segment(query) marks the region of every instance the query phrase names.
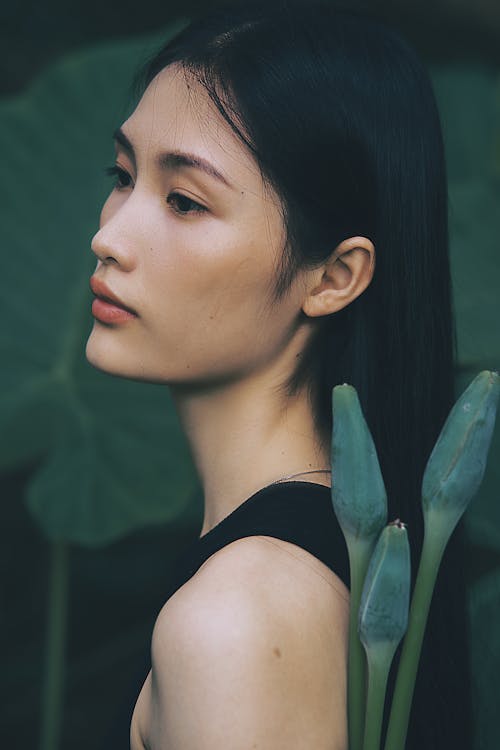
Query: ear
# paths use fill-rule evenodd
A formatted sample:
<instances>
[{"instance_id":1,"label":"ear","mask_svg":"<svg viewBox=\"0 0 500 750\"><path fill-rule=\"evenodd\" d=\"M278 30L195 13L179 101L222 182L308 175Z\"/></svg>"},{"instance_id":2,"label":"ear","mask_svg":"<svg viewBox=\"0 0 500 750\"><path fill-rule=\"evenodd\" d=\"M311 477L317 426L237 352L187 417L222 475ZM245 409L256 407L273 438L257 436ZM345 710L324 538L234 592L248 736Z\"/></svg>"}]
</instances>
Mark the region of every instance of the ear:
<instances>
[{"instance_id":1,"label":"ear","mask_svg":"<svg viewBox=\"0 0 500 750\"><path fill-rule=\"evenodd\" d=\"M338 245L330 259L306 276L307 287L302 309L306 315L313 317L325 315L335 312L346 306L364 291L369 284L373 276L375 264L375 251L373 243L367 237L351 237Z\"/></svg>"}]
</instances>

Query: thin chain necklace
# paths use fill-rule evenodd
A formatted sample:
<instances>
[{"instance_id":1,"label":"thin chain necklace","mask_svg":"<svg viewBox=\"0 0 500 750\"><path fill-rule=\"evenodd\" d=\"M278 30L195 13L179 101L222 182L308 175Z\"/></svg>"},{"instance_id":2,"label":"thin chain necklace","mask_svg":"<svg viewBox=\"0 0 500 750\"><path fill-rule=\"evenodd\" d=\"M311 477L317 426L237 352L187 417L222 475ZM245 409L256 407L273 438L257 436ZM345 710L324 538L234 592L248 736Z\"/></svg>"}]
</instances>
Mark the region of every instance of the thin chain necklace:
<instances>
[{"instance_id":1,"label":"thin chain necklace","mask_svg":"<svg viewBox=\"0 0 500 750\"><path fill-rule=\"evenodd\" d=\"M331 470L327 469L323 469L319 470L312 470L304 471L294 474L282 477L281 478L270 483L271 484L279 483L280 482L299 476L303 474L318 473L324 472L327 473L331 473Z\"/></svg>"}]
</instances>

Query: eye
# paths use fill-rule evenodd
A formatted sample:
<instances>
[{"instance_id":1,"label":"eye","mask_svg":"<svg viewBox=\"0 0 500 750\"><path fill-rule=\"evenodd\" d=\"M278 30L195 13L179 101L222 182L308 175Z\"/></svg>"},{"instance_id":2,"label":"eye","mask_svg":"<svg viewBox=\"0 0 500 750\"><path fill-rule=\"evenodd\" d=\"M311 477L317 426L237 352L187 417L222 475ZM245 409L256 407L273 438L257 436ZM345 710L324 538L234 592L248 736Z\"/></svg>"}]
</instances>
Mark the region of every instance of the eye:
<instances>
[{"instance_id":1,"label":"eye","mask_svg":"<svg viewBox=\"0 0 500 750\"><path fill-rule=\"evenodd\" d=\"M186 215L192 213L199 213L206 212L208 209L200 204L184 195L177 192L173 192L168 195L166 200L174 212L181 215ZM116 176L114 187L119 190L124 189L131 186L131 179L129 174L117 165L106 167L104 171L107 176Z\"/></svg>"},{"instance_id":2,"label":"eye","mask_svg":"<svg viewBox=\"0 0 500 750\"><path fill-rule=\"evenodd\" d=\"M206 212L208 209L200 204L184 195L176 192L171 192L166 199L167 202L172 208L174 212L183 215L191 213L199 213Z\"/></svg>"},{"instance_id":3,"label":"eye","mask_svg":"<svg viewBox=\"0 0 500 750\"><path fill-rule=\"evenodd\" d=\"M116 175L117 177L114 187L117 189L122 189L130 186L131 182L122 182L128 180L130 181L131 179L127 172L121 168L116 165L106 167L104 171L106 175L111 176Z\"/></svg>"}]
</instances>

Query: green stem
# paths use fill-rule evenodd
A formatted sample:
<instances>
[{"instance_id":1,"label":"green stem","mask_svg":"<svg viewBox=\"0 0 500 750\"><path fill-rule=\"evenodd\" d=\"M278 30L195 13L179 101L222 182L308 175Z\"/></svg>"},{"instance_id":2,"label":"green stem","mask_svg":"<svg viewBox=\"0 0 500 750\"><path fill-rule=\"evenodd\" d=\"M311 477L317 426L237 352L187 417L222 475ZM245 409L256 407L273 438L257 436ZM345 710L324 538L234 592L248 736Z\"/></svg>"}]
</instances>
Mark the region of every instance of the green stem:
<instances>
[{"instance_id":1,"label":"green stem","mask_svg":"<svg viewBox=\"0 0 500 750\"><path fill-rule=\"evenodd\" d=\"M426 526L421 557L409 615L409 624L402 648L394 691L386 739L385 750L404 750L413 695L423 639L433 592L441 559L448 540L437 534L430 534Z\"/></svg>"},{"instance_id":2,"label":"green stem","mask_svg":"<svg viewBox=\"0 0 500 750\"><path fill-rule=\"evenodd\" d=\"M366 655L358 633L358 615L363 585L370 559L376 540L370 543L357 540L353 541L347 539L350 563L350 611L349 634L348 677L348 716L349 750L362 750L364 727L366 692Z\"/></svg>"},{"instance_id":3,"label":"green stem","mask_svg":"<svg viewBox=\"0 0 500 750\"><path fill-rule=\"evenodd\" d=\"M50 546L50 565L46 623L45 656L44 679L41 700L41 715L40 750L58 750L62 725L62 710L64 679L65 636L67 615L68 575L68 548L66 543L62 541L53 541Z\"/></svg>"},{"instance_id":4,"label":"green stem","mask_svg":"<svg viewBox=\"0 0 500 750\"><path fill-rule=\"evenodd\" d=\"M389 671L396 648L395 644L389 644L386 648L377 643L367 654L368 666L368 689L364 736L363 750L380 750L380 742L387 682Z\"/></svg>"}]
</instances>

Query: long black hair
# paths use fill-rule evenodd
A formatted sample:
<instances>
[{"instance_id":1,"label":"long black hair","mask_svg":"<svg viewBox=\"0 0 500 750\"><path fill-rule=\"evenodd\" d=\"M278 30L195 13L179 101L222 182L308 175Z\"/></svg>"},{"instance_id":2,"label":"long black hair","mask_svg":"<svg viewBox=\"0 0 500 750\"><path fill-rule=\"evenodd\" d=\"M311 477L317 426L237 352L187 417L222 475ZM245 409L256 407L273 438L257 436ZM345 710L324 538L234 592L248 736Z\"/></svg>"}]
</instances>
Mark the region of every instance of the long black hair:
<instances>
[{"instance_id":1,"label":"long black hair","mask_svg":"<svg viewBox=\"0 0 500 750\"><path fill-rule=\"evenodd\" d=\"M430 77L415 51L387 22L368 10L325 3L285 1L220 7L190 24L149 58L133 80L136 97L163 68L175 62L204 86L215 106L256 159L263 176L281 198L287 240L273 281L272 300L282 299L299 269L318 267L348 236L366 236L375 243L376 272L366 290L344 309L318 320L317 328L296 369L282 390L290 396L307 385L320 441L331 441L332 419L331 395L334 385L346 382L355 386L376 446L388 494L389 520L401 518L408 526L414 584L424 534L420 492L425 464L453 402L456 342L449 260L447 179L442 131ZM418 672L407 742L408 750L470 750L473 743L468 630L463 567L464 530L462 522L455 529L444 556L433 597ZM385 735L401 645L390 673L383 731Z\"/></svg>"}]
</instances>

